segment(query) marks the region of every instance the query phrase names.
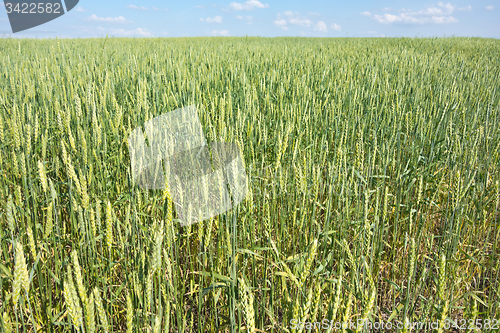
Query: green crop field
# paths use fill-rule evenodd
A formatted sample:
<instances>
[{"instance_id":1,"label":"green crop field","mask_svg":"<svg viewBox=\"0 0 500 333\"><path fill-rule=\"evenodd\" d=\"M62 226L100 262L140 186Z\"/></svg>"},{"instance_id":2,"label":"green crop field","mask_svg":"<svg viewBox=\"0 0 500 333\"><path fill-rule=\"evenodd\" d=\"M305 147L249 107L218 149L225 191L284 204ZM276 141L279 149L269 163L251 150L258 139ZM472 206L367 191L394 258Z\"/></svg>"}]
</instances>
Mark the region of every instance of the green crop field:
<instances>
[{"instance_id":1,"label":"green crop field","mask_svg":"<svg viewBox=\"0 0 500 333\"><path fill-rule=\"evenodd\" d=\"M394 323L393 332L423 332L425 328L396 328L396 323L434 323L436 332L471 331L491 332L500 327L500 40L476 38L230 38L84 39L0 39L0 332L300 332L322 322L324 332L370 332L369 322ZM127 139L131 131L157 116L187 105L196 105L207 141L237 142L243 153L249 186L245 200L233 210L191 226L181 227L168 190L145 190L133 185ZM354 322L366 320L366 326L335 328L333 323Z\"/></svg>"}]
</instances>

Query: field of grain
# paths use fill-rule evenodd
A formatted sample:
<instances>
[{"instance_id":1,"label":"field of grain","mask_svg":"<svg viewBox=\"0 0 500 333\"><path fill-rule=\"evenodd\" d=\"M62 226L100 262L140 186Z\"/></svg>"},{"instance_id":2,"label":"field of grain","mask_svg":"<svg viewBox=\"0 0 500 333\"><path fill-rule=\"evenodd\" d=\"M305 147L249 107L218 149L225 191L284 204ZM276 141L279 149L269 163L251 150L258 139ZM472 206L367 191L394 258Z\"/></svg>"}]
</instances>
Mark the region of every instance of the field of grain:
<instances>
[{"instance_id":1,"label":"field of grain","mask_svg":"<svg viewBox=\"0 0 500 333\"><path fill-rule=\"evenodd\" d=\"M233 37L229 38L87 39L0 39L0 332L301 332L314 322L438 322L437 332L450 332L451 319L464 329L472 318L484 332L500 326L500 187L500 43L497 39L437 38L330 39ZM207 141L237 142L243 152L250 188L244 201L233 210L191 226L181 228L167 191L141 189L133 185L127 141L130 132L151 118L187 105L196 105ZM350 332L327 325L324 332ZM368 332L368 328L359 326L351 331Z\"/></svg>"}]
</instances>

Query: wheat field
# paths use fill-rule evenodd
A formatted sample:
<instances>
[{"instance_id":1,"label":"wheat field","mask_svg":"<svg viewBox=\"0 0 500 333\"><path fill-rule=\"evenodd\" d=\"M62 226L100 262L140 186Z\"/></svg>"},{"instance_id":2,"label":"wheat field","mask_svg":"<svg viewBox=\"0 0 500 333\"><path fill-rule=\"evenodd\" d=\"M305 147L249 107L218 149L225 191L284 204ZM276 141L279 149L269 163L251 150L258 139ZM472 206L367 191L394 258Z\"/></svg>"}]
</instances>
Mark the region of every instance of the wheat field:
<instances>
[{"instance_id":1,"label":"wheat field","mask_svg":"<svg viewBox=\"0 0 500 333\"><path fill-rule=\"evenodd\" d=\"M494 331L500 319L500 187L500 41L491 39L461 38L341 38L337 39L233 37L229 38L75 39L0 39L0 332L308 332L314 322L437 322L436 332L467 331ZM133 185L127 140L131 131L149 119L187 105L196 105L207 141L235 142L242 149L248 178L248 194L239 206L212 219L181 228L168 191L141 189ZM336 328L331 326L314 329L329 332L369 332L368 326ZM409 326L391 331L414 332L425 330Z\"/></svg>"}]
</instances>

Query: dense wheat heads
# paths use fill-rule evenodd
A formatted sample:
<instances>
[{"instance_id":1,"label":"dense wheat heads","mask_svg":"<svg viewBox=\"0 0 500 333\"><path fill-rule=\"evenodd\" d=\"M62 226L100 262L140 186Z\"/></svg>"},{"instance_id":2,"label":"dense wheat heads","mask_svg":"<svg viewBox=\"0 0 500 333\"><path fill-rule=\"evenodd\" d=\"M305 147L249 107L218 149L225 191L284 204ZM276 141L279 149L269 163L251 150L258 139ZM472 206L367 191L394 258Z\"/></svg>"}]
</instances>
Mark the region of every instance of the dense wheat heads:
<instances>
[{"instance_id":1,"label":"dense wheat heads","mask_svg":"<svg viewBox=\"0 0 500 333\"><path fill-rule=\"evenodd\" d=\"M500 154L499 45L497 40L460 38L402 39L353 39L247 38L36 40L0 40L0 297L1 331L174 332L304 331L324 319L340 321L440 322L438 329L446 331L446 320L499 319L499 168ZM249 179L248 195L237 208L188 228L180 225L169 186L162 191L143 190L133 185L127 139L132 130L160 114L195 103L207 142L235 142L240 147ZM217 200L222 187L206 188L206 200ZM347 328L329 327L324 330L347 332ZM352 331L370 330L364 326Z\"/></svg>"}]
</instances>

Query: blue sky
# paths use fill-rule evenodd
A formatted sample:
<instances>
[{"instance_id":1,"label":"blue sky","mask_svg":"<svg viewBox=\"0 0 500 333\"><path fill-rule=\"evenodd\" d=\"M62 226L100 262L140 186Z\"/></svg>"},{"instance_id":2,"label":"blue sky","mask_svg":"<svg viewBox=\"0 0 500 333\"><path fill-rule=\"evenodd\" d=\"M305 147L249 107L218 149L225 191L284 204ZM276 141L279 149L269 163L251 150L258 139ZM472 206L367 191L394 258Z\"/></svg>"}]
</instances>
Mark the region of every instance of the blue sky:
<instances>
[{"instance_id":1,"label":"blue sky","mask_svg":"<svg viewBox=\"0 0 500 333\"><path fill-rule=\"evenodd\" d=\"M39 38L53 37L74 38L113 36L120 37L172 37L195 36L263 36L267 37L284 36L332 37L388 37L467 36L500 38L500 0L417 1L400 0L322 1L315 0L301 1L253 0L243 1L207 0L162 1L156 0L111 0L107 1L81 0L76 8L55 20L22 32L12 34L4 4L0 2L0 36Z\"/></svg>"}]
</instances>

